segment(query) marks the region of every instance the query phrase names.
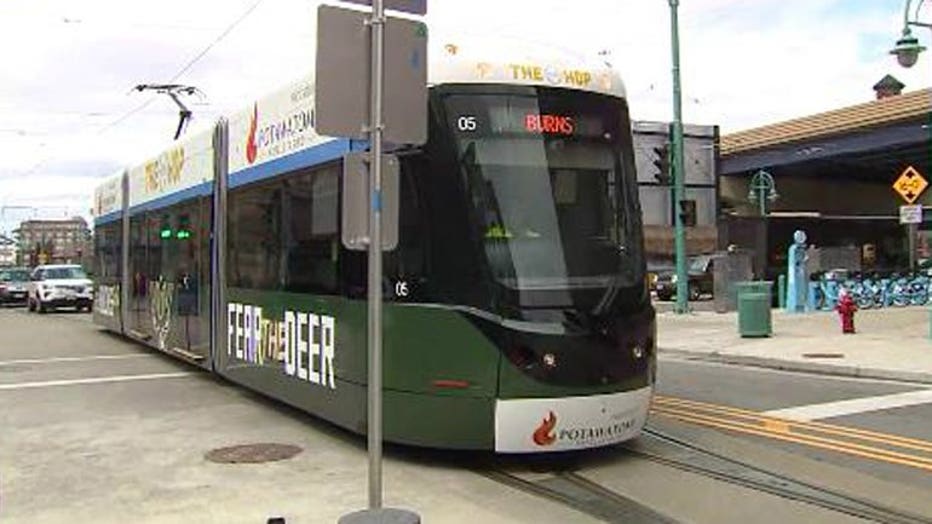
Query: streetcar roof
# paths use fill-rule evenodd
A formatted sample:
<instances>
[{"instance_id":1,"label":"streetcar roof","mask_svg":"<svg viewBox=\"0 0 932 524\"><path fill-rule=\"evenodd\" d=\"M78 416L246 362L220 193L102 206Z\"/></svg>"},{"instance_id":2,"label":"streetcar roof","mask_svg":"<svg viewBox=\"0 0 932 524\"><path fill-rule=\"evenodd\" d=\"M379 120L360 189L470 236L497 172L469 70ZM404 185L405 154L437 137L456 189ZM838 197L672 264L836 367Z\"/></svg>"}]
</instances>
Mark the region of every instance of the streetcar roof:
<instances>
[{"instance_id":1,"label":"streetcar roof","mask_svg":"<svg viewBox=\"0 0 932 524\"><path fill-rule=\"evenodd\" d=\"M623 98L626 94L624 84L618 72L599 56L592 56L562 48L548 46L543 44L505 39L450 39L435 41L430 50L431 65L428 72L430 85L463 83L536 85L550 87L559 87L600 93Z\"/></svg>"},{"instance_id":2,"label":"streetcar roof","mask_svg":"<svg viewBox=\"0 0 932 524\"><path fill-rule=\"evenodd\" d=\"M449 84L502 84L544 86L599 93L621 98L627 94L619 73L600 57L537 43L504 39L435 38L431 42L428 81L429 86ZM313 122L313 75L309 74L281 88L252 101L241 110L228 114L229 134L228 166L231 174L280 158L292 152L335 141L334 137L318 136L311 126L303 126L302 121ZM185 190L201 193L208 192L213 170L212 128L173 142L155 156L127 170L130 208L150 207ZM120 173L104 180L95 190L95 217L112 216L122 208L123 190ZM299 128L294 147L263 148L257 142L258 150L247 151L249 142L255 142L254 133L262 134L269 121L273 123L269 132L274 133L288 119ZM342 150L335 148L333 154L339 155Z\"/></svg>"},{"instance_id":3,"label":"streetcar roof","mask_svg":"<svg viewBox=\"0 0 932 524\"><path fill-rule=\"evenodd\" d=\"M124 171L120 171L107 177L94 190L93 214L95 218L102 217L120 210L122 205L122 196L123 190L122 183L122 179Z\"/></svg>"}]
</instances>

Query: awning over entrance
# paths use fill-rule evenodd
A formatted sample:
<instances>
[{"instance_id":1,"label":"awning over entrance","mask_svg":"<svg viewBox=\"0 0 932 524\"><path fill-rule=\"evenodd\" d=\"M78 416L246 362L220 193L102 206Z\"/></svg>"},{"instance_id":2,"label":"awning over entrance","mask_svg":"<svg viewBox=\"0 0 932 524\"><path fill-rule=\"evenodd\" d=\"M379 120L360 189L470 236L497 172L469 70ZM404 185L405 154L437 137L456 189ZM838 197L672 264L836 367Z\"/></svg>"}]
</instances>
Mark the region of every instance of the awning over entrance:
<instances>
[{"instance_id":1,"label":"awning over entrance","mask_svg":"<svg viewBox=\"0 0 932 524\"><path fill-rule=\"evenodd\" d=\"M904 166L913 165L924 174L929 174L932 101L932 89L925 89L722 136L720 172L722 176L739 176L761 169L797 175L837 176L858 180L885 180L896 176Z\"/></svg>"},{"instance_id":2,"label":"awning over entrance","mask_svg":"<svg viewBox=\"0 0 932 524\"><path fill-rule=\"evenodd\" d=\"M909 165L932 182L932 89L925 89L721 136L719 172L720 201L723 209L720 228L720 243L730 243L754 250L756 257L755 268L769 277L784 270L786 250L795 229L805 230L812 242L822 247L850 247L871 255L862 261L861 269L873 271L894 271L910 267L911 258L928 256L929 234L899 225L899 207L907 202L893 188L894 183ZM760 169L772 176L774 192L761 193L749 183ZM929 206L932 202L932 190L925 190L915 203ZM758 193L769 196L762 207Z\"/></svg>"}]
</instances>

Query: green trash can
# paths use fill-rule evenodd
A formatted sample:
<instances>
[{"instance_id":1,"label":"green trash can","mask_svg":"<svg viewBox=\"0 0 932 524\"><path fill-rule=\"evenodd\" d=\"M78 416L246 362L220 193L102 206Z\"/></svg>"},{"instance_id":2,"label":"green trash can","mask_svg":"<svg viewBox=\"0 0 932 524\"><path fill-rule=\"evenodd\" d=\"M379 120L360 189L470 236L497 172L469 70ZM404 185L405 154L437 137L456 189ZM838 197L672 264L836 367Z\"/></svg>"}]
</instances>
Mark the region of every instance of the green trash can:
<instances>
[{"instance_id":1,"label":"green trash can","mask_svg":"<svg viewBox=\"0 0 932 524\"><path fill-rule=\"evenodd\" d=\"M766 281L756 281L752 282L736 282L738 318L738 329L741 337L769 337L772 333L771 302L772 298L771 294L772 282Z\"/></svg>"}]
</instances>

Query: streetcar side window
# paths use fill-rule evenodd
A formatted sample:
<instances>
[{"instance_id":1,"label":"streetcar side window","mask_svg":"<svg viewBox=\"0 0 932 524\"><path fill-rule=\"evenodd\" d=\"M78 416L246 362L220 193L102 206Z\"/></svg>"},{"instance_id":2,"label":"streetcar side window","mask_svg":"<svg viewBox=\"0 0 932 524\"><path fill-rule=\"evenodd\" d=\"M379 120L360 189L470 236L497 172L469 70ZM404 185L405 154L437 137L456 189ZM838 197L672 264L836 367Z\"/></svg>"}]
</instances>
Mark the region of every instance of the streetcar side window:
<instances>
[{"instance_id":1,"label":"streetcar side window","mask_svg":"<svg viewBox=\"0 0 932 524\"><path fill-rule=\"evenodd\" d=\"M122 223L120 220L101 225L96 227L94 237L96 274L97 278L106 279L119 278L121 273Z\"/></svg>"},{"instance_id":2,"label":"streetcar side window","mask_svg":"<svg viewBox=\"0 0 932 524\"><path fill-rule=\"evenodd\" d=\"M156 281L163 276L163 269L165 252L166 242L162 237L163 231L171 221L171 209L161 209L163 210L154 211L147 213L145 234L147 239L146 244L146 255L145 274L149 281Z\"/></svg>"},{"instance_id":3,"label":"streetcar side window","mask_svg":"<svg viewBox=\"0 0 932 524\"><path fill-rule=\"evenodd\" d=\"M233 190L229 199L228 264L228 273L229 285L242 288L276 290L280 288L281 266L281 230L282 182L277 180Z\"/></svg>"},{"instance_id":4,"label":"streetcar side window","mask_svg":"<svg viewBox=\"0 0 932 524\"><path fill-rule=\"evenodd\" d=\"M339 175L337 166L329 166L288 177L285 181L284 229L285 235L285 290L293 292L336 293L338 285L337 265L340 241L338 234Z\"/></svg>"},{"instance_id":5,"label":"streetcar side window","mask_svg":"<svg viewBox=\"0 0 932 524\"><path fill-rule=\"evenodd\" d=\"M417 180L419 176L423 176L425 162L423 156L414 156L403 159L399 191L399 237L396 249L384 254L384 275L390 285L387 296L403 300L420 299L423 292L421 288L425 282L425 252L423 228L427 227L427 221L423 219Z\"/></svg>"},{"instance_id":6,"label":"streetcar side window","mask_svg":"<svg viewBox=\"0 0 932 524\"><path fill-rule=\"evenodd\" d=\"M146 295L146 247L145 216L141 214L130 218L130 268L129 272L132 277L132 296L139 297Z\"/></svg>"},{"instance_id":7,"label":"streetcar side window","mask_svg":"<svg viewBox=\"0 0 932 524\"><path fill-rule=\"evenodd\" d=\"M235 189L231 193L228 215L228 283L233 287L306 293L336 293L338 288L339 218L339 166L326 166L290 173L272 181Z\"/></svg>"}]
</instances>

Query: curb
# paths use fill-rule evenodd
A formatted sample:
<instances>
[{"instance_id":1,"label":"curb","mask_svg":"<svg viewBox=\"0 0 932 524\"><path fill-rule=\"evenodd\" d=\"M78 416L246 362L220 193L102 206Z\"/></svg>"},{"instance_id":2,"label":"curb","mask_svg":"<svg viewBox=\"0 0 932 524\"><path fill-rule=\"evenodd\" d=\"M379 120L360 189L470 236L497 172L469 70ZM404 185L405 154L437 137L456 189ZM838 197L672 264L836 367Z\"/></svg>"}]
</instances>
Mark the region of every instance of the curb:
<instances>
[{"instance_id":1,"label":"curb","mask_svg":"<svg viewBox=\"0 0 932 524\"><path fill-rule=\"evenodd\" d=\"M915 371L902 371L877 368L868 368L852 365L829 364L820 362L808 362L766 357L726 354L715 352L711 353L659 348L658 357L669 356L683 357L692 360L697 360L735 365L741 365L771 369L829 375L932 384L932 373Z\"/></svg>"}]
</instances>

